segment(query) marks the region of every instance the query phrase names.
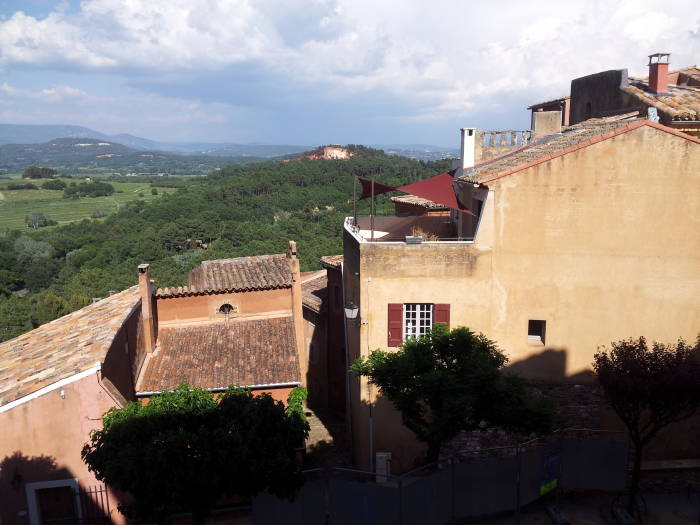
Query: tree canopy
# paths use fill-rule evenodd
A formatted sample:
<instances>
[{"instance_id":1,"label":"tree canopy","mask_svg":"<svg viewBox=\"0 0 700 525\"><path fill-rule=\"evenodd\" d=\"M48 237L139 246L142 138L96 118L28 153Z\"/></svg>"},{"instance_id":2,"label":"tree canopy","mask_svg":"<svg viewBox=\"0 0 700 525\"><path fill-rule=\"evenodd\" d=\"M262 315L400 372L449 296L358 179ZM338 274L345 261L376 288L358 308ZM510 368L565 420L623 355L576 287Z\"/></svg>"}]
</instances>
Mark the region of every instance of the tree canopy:
<instances>
[{"instance_id":1,"label":"tree canopy","mask_svg":"<svg viewBox=\"0 0 700 525\"><path fill-rule=\"evenodd\" d=\"M23 170L22 175L23 178L37 179L38 178L53 178L58 172L53 168L33 166L29 166Z\"/></svg>"},{"instance_id":2,"label":"tree canopy","mask_svg":"<svg viewBox=\"0 0 700 525\"><path fill-rule=\"evenodd\" d=\"M700 408L700 334L693 346L680 339L674 346L655 342L650 347L644 337L613 342L610 348L602 348L594 356L593 367L607 401L626 426L635 449L633 474L630 483L630 508L632 512L637 492L644 447L664 428L673 423L688 418Z\"/></svg>"},{"instance_id":3,"label":"tree canopy","mask_svg":"<svg viewBox=\"0 0 700 525\"><path fill-rule=\"evenodd\" d=\"M264 490L280 497L292 498L302 483L301 469L295 454L308 434L308 424L298 406L304 396L291 396L289 409L268 394L254 396L250 391L231 387L217 399L207 391L182 385L174 391L153 397L147 405L132 402L120 409L113 408L103 416L103 429L93 431L82 451L82 458L97 478L118 490L130 493L134 500L120 506L120 510L131 519L148 522L167 523L174 512L191 512L195 523L202 523L213 507L224 497L250 497Z\"/></svg>"},{"instance_id":4,"label":"tree canopy","mask_svg":"<svg viewBox=\"0 0 700 525\"><path fill-rule=\"evenodd\" d=\"M463 430L475 430L484 423L511 431L544 433L552 429L553 412L546 402L529 395L521 379L502 370L508 359L495 343L482 334L477 334L462 326L449 331L442 325L437 323L425 337L408 339L397 352L375 350L366 358L358 358L350 368L360 375L367 376L396 407L401 413L404 424L422 441L428 445L427 460L437 460L441 445Z\"/></svg>"},{"instance_id":5,"label":"tree canopy","mask_svg":"<svg viewBox=\"0 0 700 525\"><path fill-rule=\"evenodd\" d=\"M233 165L214 172L208 176L176 181L155 177L153 184L178 188L148 203L135 200L121 207L117 213L97 220L88 220L25 232L13 231L0 232L0 283L0 312L9 310L9 295L13 295L11 316L0 316L0 340L6 340L46 321L36 316L36 307L42 296L50 291L72 306L71 296L102 297L110 290L120 290L135 284L137 264L148 262L159 287L185 285L189 271L203 260L285 252L289 239L297 241L303 271L318 269L320 256L342 253L342 219L352 213L353 175L369 176L385 184L396 186L426 178L449 169L449 161L423 162L368 150L362 155L345 160L305 160L285 162L263 162L246 165ZM26 257L14 248L18 239L42 243L52 249L49 256L32 258L38 263L54 262L48 281L40 288L32 288L29 295L18 297L12 293L28 287ZM377 213L393 213L393 204L387 194L377 198ZM369 205L368 201L359 201L358 212L366 215ZM201 240L208 246L206 250L187 240ZM77 183L64 189L83 187Z\"/></svg>"}]
</instances>

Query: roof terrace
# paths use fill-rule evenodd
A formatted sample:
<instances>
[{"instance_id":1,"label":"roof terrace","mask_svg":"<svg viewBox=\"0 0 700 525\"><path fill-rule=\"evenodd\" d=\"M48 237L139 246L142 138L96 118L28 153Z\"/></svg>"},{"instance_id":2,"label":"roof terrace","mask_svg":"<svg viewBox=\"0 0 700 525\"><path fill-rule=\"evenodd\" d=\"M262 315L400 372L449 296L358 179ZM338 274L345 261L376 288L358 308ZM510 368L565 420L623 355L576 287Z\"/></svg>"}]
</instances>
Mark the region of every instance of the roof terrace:
<instances>
[{"instance_id":1,"label":"roof terrace","mask_svg":"<svg viewBox=\"0 0 700 525\"><path fill-rule=\"evenodd\" d=\"M358 242L419 244L424 243L466 242L473 243L473 237L458 236L456 221L448 215L442 216L358 216L356 224L353 217L346 218L344 227Z\"/></svg>"}]
</instances>

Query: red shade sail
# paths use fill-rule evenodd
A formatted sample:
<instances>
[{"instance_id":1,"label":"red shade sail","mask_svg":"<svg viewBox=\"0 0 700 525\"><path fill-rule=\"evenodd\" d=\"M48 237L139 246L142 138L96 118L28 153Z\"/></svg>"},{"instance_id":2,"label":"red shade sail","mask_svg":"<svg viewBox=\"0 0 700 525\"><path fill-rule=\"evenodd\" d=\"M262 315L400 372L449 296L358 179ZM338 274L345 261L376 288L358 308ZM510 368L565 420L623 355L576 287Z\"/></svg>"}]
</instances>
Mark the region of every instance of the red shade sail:
<instances>
[{"instance_id":1,"label":"red shade sail","mask_svg":"<svg viewBox=\"0 0 700 525\"><path fill-rule=\"evenodd\" d=\"M374 195L378 195L390 191L399 191L429 200L455 210L474 215L470 210L464 208L458 200L455 192L453 175L449 173L443 173L433 177L411 184L395 188L374 182ZM363 187L363 192L360 200L372 196L372 181L358 177Z\"/></svg>"}]
</instances>

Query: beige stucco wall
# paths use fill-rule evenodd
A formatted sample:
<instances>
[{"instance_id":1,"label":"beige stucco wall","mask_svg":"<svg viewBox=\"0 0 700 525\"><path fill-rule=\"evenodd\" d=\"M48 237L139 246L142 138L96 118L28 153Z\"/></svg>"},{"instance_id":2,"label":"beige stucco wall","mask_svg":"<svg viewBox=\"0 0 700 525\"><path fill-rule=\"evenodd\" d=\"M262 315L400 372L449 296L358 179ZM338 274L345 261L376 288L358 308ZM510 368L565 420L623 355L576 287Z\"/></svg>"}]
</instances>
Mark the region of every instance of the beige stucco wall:
<instances>
[{"instance_id":1,"label":"beige stucco wall","mask_svg":"<svg viewBox=\"0 0 700 525\"><path fill-rule=\"evenodd\" d=\"M474 243L425 243L417 246L400 243L360 243L347 230L345 234L346 294L360 304L361 324L349 326L350 361L377 348L387 349L387 303L450 303L452 327L467 326L496 340L509 357L511 367L529 378L582 381L590 378L590 366L597 347L620 339L642 335L650 339L673 342L680 336L693 341L700 328L700 145L646 126L492 182ZM395 411L377 398L376 389L355 378L351 383L351 391L355 461L367 469L371 451L393 451L396 471L411 467L413 453L412 434L403 428ZM527 341L528 319L546 320L546 344ZM369 427L369 403L376 404L372 419L373 431Z\"/></svg>"},{"instance_id":2,"label":"beige stucco wall","mask_svg":"<svg viewBox=\"0 0 700 525\"><path fill-rule=\"evenodd\" d=\"M98 382L99 371L84 378L52 391L0 414L0 519L4 525L29 525L29 516L18 516L18 512L27 510L25 487L27 483L77 478L82 486L90 486L99 484L82 461L80 454L82 446L88 440L90 431L101 426L101 415L116 404ZM112 518L115 523L125 523L123 516L116 510L117 502L115 496L110 494L110 503L113 509ZM11 482L17 473L20 481L16 489L12 487Z\"/></svg>"}]
</instances>

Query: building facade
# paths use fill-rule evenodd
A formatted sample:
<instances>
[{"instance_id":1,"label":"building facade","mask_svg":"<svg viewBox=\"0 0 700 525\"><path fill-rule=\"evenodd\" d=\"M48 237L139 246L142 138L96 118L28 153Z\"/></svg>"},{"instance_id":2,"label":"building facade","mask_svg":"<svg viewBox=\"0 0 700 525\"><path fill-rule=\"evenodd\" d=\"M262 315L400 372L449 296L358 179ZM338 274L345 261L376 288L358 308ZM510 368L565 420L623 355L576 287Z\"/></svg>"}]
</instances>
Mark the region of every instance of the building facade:
<instances>
[{"instance_id":1,"label":"building facade","mask_svg":"<svg viewBox=\"0 0 700 525\"><path fill-rule=\"evenodd\" d=\"M621 339L643 335L652 340L672 342L681 337L692 340L700 330L700 229L697 222L700 203L700 140L644 119L619 118L589 120L507 155L462 170L455 181L462 204L471 206L475 216L460 214L465 240L453 240L458 226L439 217L375 217L374 241L367 233L369 218L347 219L344 234L344 280L346 296L360 307L357 321L348 321L349 362L376 349L393 349L410 336L421 335L433 322L446 322L451 327L466 326L495 340L509 357L508 368L530 379L576 384L590 381L593 355L599 347ZM423 450L388 401L362 377L350 381L355 462L363 468L372 468L377 452L391 452L394 471L409 470ZM409 230L405 221L419 221L424 230L434 227L435 236L429 241L397 240ZM698 444L691 444L677 454L700 456Z\"/></svg>"}]
</instances>

